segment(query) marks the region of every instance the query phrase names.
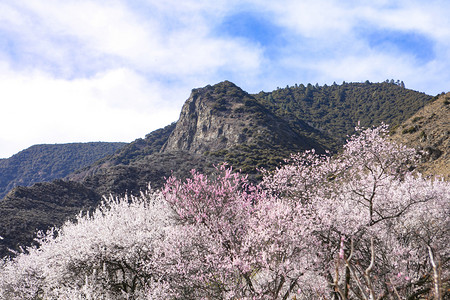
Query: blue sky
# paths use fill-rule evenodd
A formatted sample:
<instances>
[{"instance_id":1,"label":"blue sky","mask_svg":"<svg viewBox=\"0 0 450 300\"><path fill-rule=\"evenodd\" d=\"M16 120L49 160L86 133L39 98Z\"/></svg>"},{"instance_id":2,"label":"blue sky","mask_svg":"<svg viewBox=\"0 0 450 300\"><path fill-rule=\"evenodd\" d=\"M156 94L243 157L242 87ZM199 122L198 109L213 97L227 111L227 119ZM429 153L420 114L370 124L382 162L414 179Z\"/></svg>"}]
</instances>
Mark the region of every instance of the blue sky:
<instances>
[{"instance_id":1,"label":"blue sky","mask_svg":"<svg viewBox=\"0 0 450 300\"><path fill-rule=\"evenodd\" d=\"M34 144L98 141L131 141L177 120L183 103L192 89L228 79L249 92L269 91L297 83L328 84L346 82L381 81L392 79L405 81L406 87L433 95L450 90L450 1L442 0L357 1L353 0L288 0L272 1L242 0L236 1L182 0L2 0L0 7L0 158L5 158Z\"/></svg>"}]
</instances>

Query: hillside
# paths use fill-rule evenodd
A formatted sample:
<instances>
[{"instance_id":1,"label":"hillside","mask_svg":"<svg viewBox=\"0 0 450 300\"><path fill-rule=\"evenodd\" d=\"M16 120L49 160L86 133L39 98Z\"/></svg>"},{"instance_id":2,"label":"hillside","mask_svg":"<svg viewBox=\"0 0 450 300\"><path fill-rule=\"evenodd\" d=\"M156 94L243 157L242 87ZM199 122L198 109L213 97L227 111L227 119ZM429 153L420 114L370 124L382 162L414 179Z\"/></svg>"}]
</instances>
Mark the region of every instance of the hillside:
<instances>
[{"instance_id":1,"label":"hillside","mask_svg":"<svg viewBox=\"0 0 450 300\"><path fill-rule=\"evenodd\" d=\"M354 133L355 126L359 123L364 127L379 125L383 122L392 126L399 125L430 101L432 97L423 93L407 89L400 85L386 82L380 83L372 83L368 81L364 83L344 83L340 85L323 86L307 84L306 86L302 84L275 90L269 93L261 92L254 97L276 115L288 122L292 128L325 144L334 151L338 150L343 144L348 136ZM328 139L303 130L306 123L328 137Z\"/></svg>"},{"instance_id":2,"label":"hillside","mask_svg":"<svg viewBox=\"0 0 450 300\"><path fill-rule=\"evenodd\" d=\"M417 149L423 153L423 162L419 167L419 171L427 176L439 175L443 177L447 180L450 180L450 93L442 94L437 97L430 103L416 113L406 121L392 130L392 138L406 145Z\"/></svg>"},{"instance_id":3,"label":"hillside","mask_svg":"<svg viewBox=\"0 0 450 300\"><path fill-rule=\"evenodd\" d=\"M11 189L17 186L28 186L38 182L45 182L64 177L78 169L90 165L101 158L112 154L125 145L125 143L91 142L93 143L46 144L42 145L34 145L18 153L7 159L0 160L0 199L4 197Z\"/></svg>"},{"instance_id":4,"label":"hillside","mask_svg":"<svg viewBox=\"0 0 450 300\"><path fill-rule=\"evenodd\" d=\"M101 159L90 165L76 171L68 175L66 179L77 181L81 181L85 178L93 175L97 173L103 173L108 169L114 166L123 165L129 165L146 157L159 152L166 141L167 141L168 137L175 127L176 123L171 124L164 127L165 128L158 129L146 135L144 139L140 138L124 146L118 151L112 155Z\"/></svg>"},{"instance_id":5,"label":"hillside","mask_svg":"<svg viewBox=\"0 0 450 300\"><path fill-rule=\"evenodd\" d=\"M17 250L19 245L28 245L32 242L35 231L47 229L50 224L62 225L65 220L76 215L82 210L90 209L95 207L101 197L93 191L76 182L67 182L60 180L56 180L52 182L42 183L37 183L30 187L15 187L0 203L0 215L1 235L4 239L0 241L0 255L3 256L12 254L7 250L10 248Z\"/></svg>"},{"instance_id":6,"label":"hillside","mask_svg":"<svg viewBox=\"0 0 450 300\"><path fill-rule=\"evenodd\" d=\"M352 133L358 121L367 126L382 123L403 122L426 104L433 97L388 83L355 83L324 87L308 85L279 89L270 93L249 94L230 82L226 81L215 85L193 90L182 109L179 120L125 146L113 155L103 159L66 177L67 184L64 188L65 192L50 192L61 188L61 181L12 190L0 204L0 214L11 208L10 202L18 209L13 215L26 215L35 210L32 199L48 202L49 211L54 210L58 218L32 221L24 229L23 218L0 219L0 235L4 238L0 255L6 255L6 247L17 248L19 244L28 243L32 240L33 228L44 229L51 225L60 225L64 219L73 215L72 210L85 208L100 202L101 195L118 194L136 194L147 188L149 181L153 188L158 188L171 173L183 179L193 167L207 174L218 163L227 161L235 168L251 174L251 180L258 180L257 168L273 169L292 153L313 148L320 152L338 150L346 135ZM77 202L72 206L67 201L68 194ZM368 110L371 117L362 118ZM23 237L19 241L16 236Z\"/></svg>"}]
</instances>

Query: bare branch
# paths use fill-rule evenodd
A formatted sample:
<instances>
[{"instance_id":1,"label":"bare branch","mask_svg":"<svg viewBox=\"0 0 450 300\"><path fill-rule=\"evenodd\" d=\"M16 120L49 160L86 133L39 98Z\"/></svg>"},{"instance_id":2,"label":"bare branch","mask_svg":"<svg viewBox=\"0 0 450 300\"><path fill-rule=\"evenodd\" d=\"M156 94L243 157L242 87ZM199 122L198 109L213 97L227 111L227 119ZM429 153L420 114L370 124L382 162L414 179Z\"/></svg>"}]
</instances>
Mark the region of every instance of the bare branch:
<instances>
[{"instance_id":1,"label":"bare branch","mask_svg":"<svg viewBox=\"0 0 450 300\"><path fill-rule=\"evenodd\" d=\"M437 300L442 300L441 288L439 270L439 263L436 263L433 253L433 252L430 246L427 246L431 264L433 269L434 292L434 299Z\"/></svg>"}]
</instances>

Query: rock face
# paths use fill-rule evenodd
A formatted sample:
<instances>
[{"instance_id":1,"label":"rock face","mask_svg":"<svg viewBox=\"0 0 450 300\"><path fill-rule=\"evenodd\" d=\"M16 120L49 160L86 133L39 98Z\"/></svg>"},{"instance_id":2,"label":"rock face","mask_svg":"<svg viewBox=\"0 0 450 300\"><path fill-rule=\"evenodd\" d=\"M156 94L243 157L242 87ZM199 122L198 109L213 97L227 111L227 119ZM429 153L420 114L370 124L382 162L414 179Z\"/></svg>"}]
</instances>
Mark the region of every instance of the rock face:
<instances>
[{"instance_id":1,"label":"rock face","mask_svg":"<svg viewBox=\"0 0 450 300\"><path fill-rule=\"evenodd\" d=\"M245 126L244 119L233 123L229 121L234 117L229 112L234 110L242 105L242 100L233 95L226 99L217 99L214 94L214 88L210 86L205 88L193 90L190 96L183 106L175 129L161 151L166 152L182 150L198 153L226 148L245 140L245 138L242 134L242 130Z\"/></svg>"},{"instance_id":2,"label":"rock face","mask_svg":"<svg viewBox=\"0 0 450 300\"><path fill-rule=\"evenodd\" d=\"M244 102L251 99L249 95L230 82L224 82L215 86L210 86L200 89L194 89L189 97L183 106L177 126L162 149L163 152L183 150L198 153L229 148L240 143L248 142L249 137L244 134L246 128L249 124L249 120L241 117L245 114L245 106ZM223 90L225 94L219 93Z\"/></svg>"},{"instance_id":3,"label":"rock face","mask_svg":"<svg viewBox=\"0 0 450 300\"><path fill-rule=\"evenodd\" d=\"M314 143L301 136L292 130L286 122L277 117L256 101L256 99L229 81L225 81L216 85L198 89L194 89L183 107L175 129L162 149L161 152L180 151L187 151L200 154L228 149L244 144L260 147L274 144L283 145L295 145L299 149L311 148ZM317 148L322 149L320 145L314 144Z\"/></svg>"}]
</instances>

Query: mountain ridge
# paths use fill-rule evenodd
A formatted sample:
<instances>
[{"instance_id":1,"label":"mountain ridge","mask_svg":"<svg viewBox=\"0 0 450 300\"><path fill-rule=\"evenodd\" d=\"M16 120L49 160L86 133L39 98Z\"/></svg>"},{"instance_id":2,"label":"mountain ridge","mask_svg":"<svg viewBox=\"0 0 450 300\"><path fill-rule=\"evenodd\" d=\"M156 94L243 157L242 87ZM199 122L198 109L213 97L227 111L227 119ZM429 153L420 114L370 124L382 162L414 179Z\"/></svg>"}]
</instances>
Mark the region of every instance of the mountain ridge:
<instances>
[{"instance_id":1,"label":"mountain ridge","mask_svg":"<svg viewBox=\"0 0 450 300\"><path fill-rule=\"evenodd\" d=\"M227 148L232 148L238 145L245 144L253 145L257 148L259 144L291 144L297 151L316 147L318 151L323 151L325 147L304 137L293 130L281 119L268 110L251 95L247 93L229 81L225 81L212 86L208 86L202 89L195 89L183 106L177 125L160 152L179 150L184 150L196 153L212 152Z\"/></svg>"},{"instance_id":2,"label":"mountain ridge","mask_svg":"<svg viewBox=\"0 0 450 300\"><path fill-rule=\"evenodd\" d=\"M80 168L90 165L102 157L112 154L126 144L124 143L94 142L88 143L45 144L34 145L15 154L9 158L0 160L0 199L4 197L10 190L16 186L28 186L38 182L45 182L64 177Z\"/></svg>"}]
</instances>

